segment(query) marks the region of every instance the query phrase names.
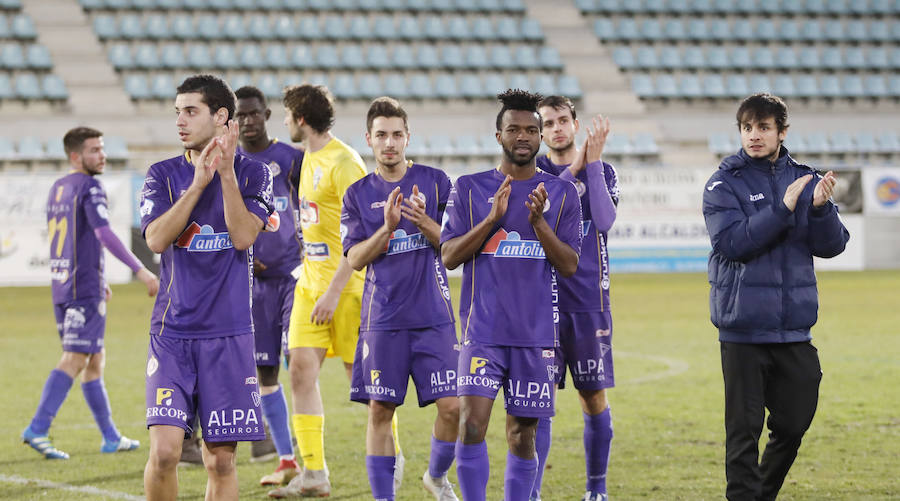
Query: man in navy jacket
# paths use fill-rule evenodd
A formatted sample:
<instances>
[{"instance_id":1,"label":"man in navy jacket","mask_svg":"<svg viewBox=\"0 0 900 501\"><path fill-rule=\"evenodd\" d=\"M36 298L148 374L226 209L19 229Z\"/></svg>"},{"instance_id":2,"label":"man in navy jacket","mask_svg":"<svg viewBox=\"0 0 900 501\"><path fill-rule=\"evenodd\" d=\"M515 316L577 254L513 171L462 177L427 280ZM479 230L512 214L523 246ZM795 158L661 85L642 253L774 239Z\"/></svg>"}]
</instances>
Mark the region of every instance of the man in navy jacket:
<instances>
[{"instance_id":1,"label":"man in navy jacket","mask_svg":"<svg viewBox=\"0 0 900 501\"><path fill-rule=\"evenodd\" d=\"M725 159L707 183L703 193L703 211L712 246L708 267L711 319L718 329L725 389L726 469L728 500L774 500L797 454L803 436L815 415L821 371L816 349L811 343L810 328L817 320L818 302L813 256L829 258L841 254L850 236L830 199L837 179L831 170L823 176L811 168L794 162L782 144L788 128L786 105L779 97L764 93L747 96L736 113L742 148L738 153ZM758 442L767 408L770 437L760 461L758 457Z\"/></svg>"}]
</instances>

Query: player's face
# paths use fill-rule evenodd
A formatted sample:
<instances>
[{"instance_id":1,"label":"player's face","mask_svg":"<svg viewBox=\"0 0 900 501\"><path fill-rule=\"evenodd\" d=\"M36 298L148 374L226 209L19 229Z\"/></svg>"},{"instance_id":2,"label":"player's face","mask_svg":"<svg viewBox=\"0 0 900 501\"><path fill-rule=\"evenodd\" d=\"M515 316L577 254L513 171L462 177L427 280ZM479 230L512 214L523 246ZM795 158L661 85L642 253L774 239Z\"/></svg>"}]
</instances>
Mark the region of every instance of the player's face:
<instances>
[{"instance_id":1,"label":"player's face","mask_svg":"<svg viewBox=\"0 0 900 501\"><path fill-rule=\"evenodd\" d=\"M536 113L522 110L507 110L502 117L501 130L496 133L498 140L502 147L504 154L510 161L519 166L525 166L533 160L540 148L541 136L540 120Z\"/></svg>"},{"instance_id":2,"label":"player's face","mask_svg":"<svg viewBox=\"0 0 900 501\"><path fill-rule=\"evenodd\" d=\"M202 150L206 145L217 133L217 120L222 113L212 114L208 105L204 102L201 93L185 93L176 95L175 105L176 117L176 125L180 139L184 148L191 150ZM224 115L228 116L223 108Z\"/></svg>"},{"instance_id":3,"label":"player's face","mask_svg":"<svg viewBox=\"0 0 900 501\"><path fill-rule=\"evenodd\" d=\"M574 146L575 137L579 126L577 119L572 118L571 111L567 108L559 109L549 106L543 106L539 110L543 123L542 137L545 144L553 150L560 151L565 151Z\"/></svg>"},{"instance_id":4,"label":"player's face","mask_svg":"<svg viewBox=\"0 0 900 501\"><path fill-rule=\"evenodd\" d=\"M402 118L398 117L375 117L371 129L366 133L367 142L372 149L375 157L376 163L387 168L392 168L406 162L405 151L409 141L409 136Z\"/></svg>"},{"instance_id":5,"label":"player's face","mask_svg":"<svg viewBox=\"0 0 900 501\"><path fill-rule=\"evenodd\" d=\"M752 158L759 159L767 159L774 161L777 157L780 146L786 135L786 130L778 131L774 118L774 116L760 120L754 120L744 121L740 123L741 142L743 150Z\"/></svg>"},{"instance_id":6,"label":"player's face","mask_svg":"<svg viewBox=\"0 0 900 501\"><path fill-rule=\"evenodd\" d=\"M305 135L298 122L293 117L291 110L285 107L285 117L284 124L288 129L290 137L293 142L301 142L305 139Z\"/></svg>"},{"instance_id":7,"label":"player's face","mask_svg":"<svg viewBox=\"0 0 900 501\"><path fill-rule=\"evenodd\" d=\"M267 136L267 133L265 124L271 114L271 110L265 107L257 97L238 99L235 115L235 118L239 126L239 141L242 143L249 141L251 142Z\"/></svg>"},{"instance_id":8,"label":"player's face","mask_svg":"<svg viewBox=\"0 0 900 501\"><path fill-rule=\"evenodd\" d=\"M76 158L76 163L80 165L80 170L89 175L94 176L103 173L106 163L106 154L104 150L104 146L102 137L86 139L84 143L81 151Z\"/></svg>"}]
</instances>

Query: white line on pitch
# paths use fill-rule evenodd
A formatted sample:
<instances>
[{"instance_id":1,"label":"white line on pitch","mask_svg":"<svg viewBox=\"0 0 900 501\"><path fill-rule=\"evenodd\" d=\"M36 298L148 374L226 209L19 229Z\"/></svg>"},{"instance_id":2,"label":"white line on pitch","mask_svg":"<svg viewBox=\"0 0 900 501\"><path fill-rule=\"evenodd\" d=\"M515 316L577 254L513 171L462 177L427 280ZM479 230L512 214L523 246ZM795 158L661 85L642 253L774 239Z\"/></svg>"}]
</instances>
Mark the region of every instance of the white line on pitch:
<instances>
[{"instance_id":1,"label":"white line on pitch","mask_svg":"<svg viewBox=\"0 0 900 501\"><path fill-rule=\"evenodd\" d=\"M627 357L642 358L661 363L669 367L667 370L653 373L644 376L626 380L621 382L631 384L638 384L668 378L684 373L690 368L689 364L683 360L648 354L631 352L616 351L613 356L617 357L622 356Z\"/></svg>"},{"instance_id":2,"label":"white line on pitch","mask_svg":"<svg viewBox=\"0 0 900 501\"><path fill-rule=\"evenodd\" d=\"M114 499L133 501L144 501L143 497L120 492L105 490L90 486L76 486L68 484L36 479L32 479L16 476L0 474L0 482L25 485L32 485L46 489L55 489L86 494L96 495Z\"/></svg>"}]
</instances>

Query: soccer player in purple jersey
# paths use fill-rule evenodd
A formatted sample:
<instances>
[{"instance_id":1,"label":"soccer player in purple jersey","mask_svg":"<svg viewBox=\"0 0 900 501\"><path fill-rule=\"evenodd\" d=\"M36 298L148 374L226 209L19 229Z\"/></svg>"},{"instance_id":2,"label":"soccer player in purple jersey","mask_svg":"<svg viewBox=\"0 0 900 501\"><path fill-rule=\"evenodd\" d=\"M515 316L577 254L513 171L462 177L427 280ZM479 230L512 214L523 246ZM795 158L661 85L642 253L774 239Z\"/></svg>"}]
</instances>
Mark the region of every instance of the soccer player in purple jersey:
<instances>
[{"instance_id":1,"label":"soccer player in purple jersey","mask_svg":"<svg viewBox=\"0 0 900 501\"><path fill-rule=\"evenodd\" d=\"M63 141L72 172L55 182L50 191L47 204L48 238L50 244L51 286L58 332L62 342L63 354L45 383L37 409L31 422L22 434L23 440L47 459L69 459L68 454L55 448L48 438L48 431L76 376L82 374L83 394L103 437L101 452L108 453L137 449L139 442L120 435L112 419L110 405L103 378L105 356L104 339L106 307L112 293L104 279L104 247L129 267L146 286L150 296L155 296L160 285L157 277L145 268L110 229L106 195L103 187L96 177L104 171L106 160L101 131L86 127L78 127L67 132Z\"/></svg>"},{"instance_id":2,"label":"soccer player in purple jersey","mask_svg":"<svg viewBox=\"0 0 900 501\"><path fill-rule=\"evenodd\" d=\"M275 211L270 217L268 230L259 235L254 245L253 317L256 350L255 355L261 394L261 406L273 440L251 443L251 461L264 461L269 449L280 458L278 468L261 479L261 485L280 485L288 482L299 473L299 466L294 456L287 405L282 387L278 381L279 361L288 330L296 280L294 275L302 260L301 243L294 217L297 206L296 190L303 153L290 145L269 138L266 127L271 111L262 92L255 87L247 86L236 90L237 105L235 117L240 128L238 153L267 164L272 175Z\"/></svg>"},{"instance_id":3,"label":"soccer player in purple jersey","mask_svg":"<svg viewBox=\"0 0 900 501\"><path fill-rule=\"evenodd\" d=\"M496 118L496 137L504 152L498 168L458 178L448 201L441 234L443 263L451 270L464 263L460 312L463 340L457 374L457 385L460 398L460 436L456 446L457 473L463 498L468 501L485 500L490 465L484 440L496 392L503 386L507 413L506 434L509 448L504 483L505 500L528 500L539 464L535 454L535 432L539 418L552 416L557 372L555 349L558 344L558 288L556 273L569 277L577 271L581 241L581 209L575 185L536 169L535 158L541 142L541 120L536 108L541 96L518 90L509 90L498 96L503 105Z\"/></svg>"},{"instance_id":4,"label":"soccer player in purple jersey","mask_svg":"<svg viewBox=\"0 0 900 501\"><path fill-rule=\"evenodd\" d=\"M344 196L341 220L344 252L353 268L367 270L363 296L360 333L353 364L350 399L368 404L368 422L366 438L366 465L373 497L377 500L394 501L395 446L391 426L396 407L404 402L409 376L413 377L420 406L436 403L437 415L433 429L429 466L423 477L424 487L439 501L458 500L446 475L453 461L458 428L459 408L455 380L459 346L457 341L446 273L437 251L440 246L440 221L449 196L451 183L444 171L407 161L405 153L409 140L407 113L397 101L387 96L373 101L367 114L367 142L372 148L376 163L375 171L351 185Z\"/></svg>"},{"instance_id":5,"label":"soccer player in purple jersey","mask_svg":"<svg viewBox=\"0 0 900 501\"><path fill-rule=\"evenodd\" d=\"M607 234L615 219L619 193L616 172L612 165L602 161L601 157L609 129L609 120L599 116L593 119L593 128L587 127L587 138L582 149L577 149L574 140L579 127L574 106L568 98L561 96L547 96L539 103L538 109L543 121L543 139L550 152L537 159L537 168L574 183L581 199L583 244L577 272L573 277L560 279L560 288L560 386L564 384L566 369L570 371L583 410L584 426L583 438L587 476L585 501L606 500L606 474L613 430L606 392L614 383L612 351L612 321L610 312ZM551 418L542 418L538 424L536 444L540 464L531 499L539 500L544 467L551 442Z\"/></svg>"},{"instance_id":6,"label":"soccer player in purple jersey","mask_svg":"<svg viewBox=\"0 0 900 501\"><path fill-rule=\"evenodd\" d=\"M175 101L176 125L185 153L150 166L142 191L140 211L143 233L150 249L161 254L161 279L164 284L152 313L146 383L147 423L150 433L150 453L143 478L147 500L174 500L177 495L177 467L184 435L191 433L194 416L198 415L203 431L203 458L208 477L206 499L236 500L239 496L234 454L238 440L260 440L265 437L259 405L260 397L253 357L254 341L251 313L252 293L252 245L273 210L271 175L266 165L236 153L239 126L234 122L235 96L225 82L211 74L190 76L178 87Z\"/></svg>"}]
</instances>

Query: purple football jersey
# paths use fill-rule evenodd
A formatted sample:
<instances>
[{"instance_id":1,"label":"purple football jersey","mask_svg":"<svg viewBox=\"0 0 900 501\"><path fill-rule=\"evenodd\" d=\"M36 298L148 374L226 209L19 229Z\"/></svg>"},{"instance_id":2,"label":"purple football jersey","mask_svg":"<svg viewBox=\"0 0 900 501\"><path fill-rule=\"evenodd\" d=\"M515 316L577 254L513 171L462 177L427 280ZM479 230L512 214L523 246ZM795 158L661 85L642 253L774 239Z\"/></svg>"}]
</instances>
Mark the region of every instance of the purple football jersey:
<instances>
[{"instance_id":1,"label":"purple football jersey","mask_svg":"<svg viewBox=\"0 0 900 501\"><path fill-rule=\"evenodd\" d=\"M438 252L414 223L402 217L383 253L367 266L362 304L361 330L383 330L416 329L454 322L446 272ZM371 173L351 185L344 196L341 217L342 242L345 255L354 245L370 238L384 223L384 205L391 191L399 186L405 199L411 197L413 184L417 186L420 194L424 199L427 215L437 222L441 220L452 184L444 171L413 163L399 182L389 182L376 173Z\"/></svg>"},{"instance_id":2,"label":"purple football jersey","mask_svg":"<svg viewBox=\"0 0 900 501\"><path fill-rule=\"evenodd\" d=\"M582 210L582 233L583 237L582 250L576 274L568 278L560 277L560 310L569 312L610 311L610 281L607 242L607 231L602 231L594 224L590 205L591 187L587 169L583 169L577 177L576 189L580 197ZM603 167L605 185L614 204L618 204L619 191L616 172L613 166L604 162ZM548 155L542 155L537 158L537 168L557 176L567 169L568 165L557 165L551 162Z\"/></svg>"},{"instance_id":3,"label":"purple football jersey","mask_svg":"<svg viewBox=\"0 0 900 501\"><path fill-rule=\"evenodd\" d=\"M574 184L538 170L531 179L512 182L507 211L478 254L464 264L461 296L460 315L463 338L496 345L546 347L556 346L558 339L558 289L556 275L528 219L529 210L525 205L529 195L542 181L548 194L544 218L560 240L580 253L581 241L581 208ZM489 214L495 193L505 177L498 169L459 177L451 193L443 220L441 242L466 234Z\"/></svg>"},{"instance_id":4,"label":"purple football jersey","mask_svg":"<svg viewBox=\"0 0 900 501\"><path fill-rule=\"evenodd\" d=\"M103 297L105 288L103 247L93 231L109 224L106 194L100 182L92 176L79 172L73 172L55 181L50 191L47 203L48 240L50 245L50 260L53 303L60 304L82 299Z\"/></svg>"},{"instance_id":5,"label":"purple football jersey","mask_svg":"<svg viewBox=\"0 0 900 501\"><path fill-rule=\"evenodd\" d=\"M184 338L208 338L252 333L251 308L252 250L240 251L234 249L225 221L220 177L216 174L204 190L189 217L187 226L175 241L161 254L160 275L161 286L151 317L151 334ZM140 205L142 233L150 223L170 209L191 184L194 168L185 154L154 164L149 169L142 189ZM241 155L235 155L234 170L247 209L264 222L272 211L272 196L271 177L265 165Z\"/></svg>"},{"instance_id":6,"label":"purple football jersey","mask_svg":"<svg viewBox=\"0 0 900 501\"><path fill-rule=\"evenodd\" d=\"M299 180L299 172L303 157L303 151L276 140L272 141L268 148L258 153L248 153L238 147L238 153L268 165L273 178L273 186L274 205L279 217L278 228L274 231L268 231L260 233L253 247L253 256L265 265L266 269L255 274L260 277L282 277L290 274L301 262L302 246L296 223L298 207L296 190L290 180Z\"/></svg>"}]
</instances>

